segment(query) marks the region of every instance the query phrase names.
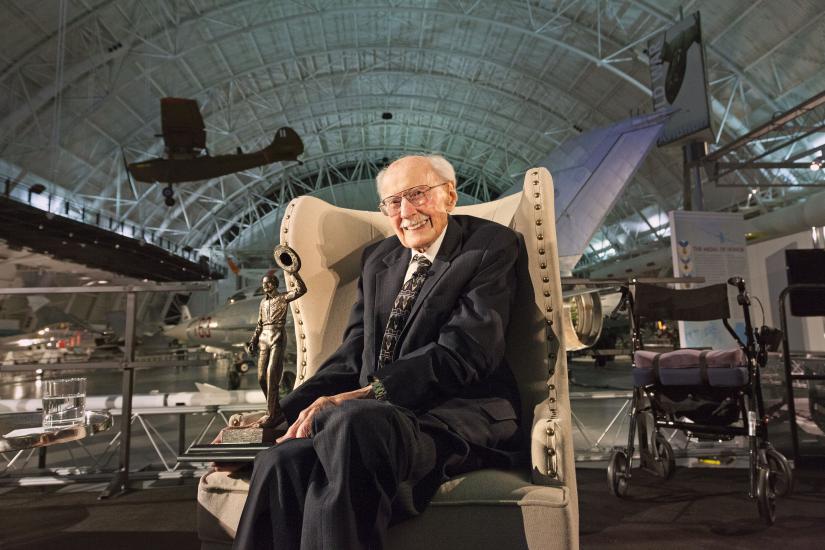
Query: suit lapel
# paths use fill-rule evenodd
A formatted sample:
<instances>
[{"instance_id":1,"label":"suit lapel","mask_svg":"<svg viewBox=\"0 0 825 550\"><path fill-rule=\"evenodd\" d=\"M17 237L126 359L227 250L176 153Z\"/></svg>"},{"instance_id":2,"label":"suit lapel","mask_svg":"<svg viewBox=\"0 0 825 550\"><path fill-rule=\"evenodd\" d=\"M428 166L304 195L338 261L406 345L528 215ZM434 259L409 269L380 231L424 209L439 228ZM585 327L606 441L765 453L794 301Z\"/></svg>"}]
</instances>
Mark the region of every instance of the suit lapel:
<instances>
[{"instance_id":1,"label":"suit lapel","mask_svg":"<svg viewBox=\"0 0 825 550\"><path fill-rule=\"evenodd\" d=\"M402 247L399 242L397 247L383 257L384 268L376 272L374 292L375 299L374 330L375 337L374 346L374 357L377 359L381 343L392 306L401 288L404 276L408 267L410 254L409 249Z\"/></svg>"}]
</instances>

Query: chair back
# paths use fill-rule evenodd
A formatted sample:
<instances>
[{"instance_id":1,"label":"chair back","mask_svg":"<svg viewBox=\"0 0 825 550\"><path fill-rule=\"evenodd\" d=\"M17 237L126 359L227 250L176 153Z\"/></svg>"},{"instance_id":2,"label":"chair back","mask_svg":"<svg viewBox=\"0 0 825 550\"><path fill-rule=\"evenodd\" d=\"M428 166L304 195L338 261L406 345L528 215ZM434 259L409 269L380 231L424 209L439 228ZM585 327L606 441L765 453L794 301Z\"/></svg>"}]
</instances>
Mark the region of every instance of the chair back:
<instances>
[{"instance_id":1,"label":"chair back","mask_svg":"<svg viewBox=\"0 0 825 550\"><path fill-rule=\"evenodd\" d=\"M455 208L455 213L485 218L510 227L521 234L526 251L517 267L518 287L507 335L506 356L518 383L523 405L522 417L528 429L537 405L548 400L555 416L566 416L569 430L569 404L567 400L566 358L562 345L562 305L555 226L552 178L545 168L528 169L522 192L490 202ZM355 301L362 253L365 247L394 233L389 221L379 212L368 212L340 208L313 197L303 196L292 200L287 207L281 227L281 242L293 248L301 258L301 274L309 291L291 304L297 347L297 385L303 383L340 344L351 307ZM572 455L567 465L572 469ZM565 413L558 415L557 406Z\"/></svg>"}]
</instances>

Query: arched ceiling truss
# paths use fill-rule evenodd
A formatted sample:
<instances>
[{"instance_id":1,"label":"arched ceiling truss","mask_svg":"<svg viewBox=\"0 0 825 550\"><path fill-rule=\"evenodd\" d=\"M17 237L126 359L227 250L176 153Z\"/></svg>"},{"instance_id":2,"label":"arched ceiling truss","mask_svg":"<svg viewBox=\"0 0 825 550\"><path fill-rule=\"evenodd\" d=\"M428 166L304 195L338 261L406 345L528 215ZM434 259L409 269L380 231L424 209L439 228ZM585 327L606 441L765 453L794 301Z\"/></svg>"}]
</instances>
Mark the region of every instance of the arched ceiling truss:
<instances>
[{"instance_id":1,"label":"arched ceiling truss","mask_svg":"<svg viewBox=\"0 0 825 550\"><path fill-rule=\"evenodd\" d=\"M193 248L222 248L264 212L305 191L307 181L353 181L352 172L330 179L338 166L376 166L401 154L436 150L454 161L466 191L485 200L496 196L569 136L651 110L646 42L685 14L700 10L706 46L711 101L718 139L725 142L825 88L823 11L815 0L762 1L588 0L330 0L278 2L267 1L65 0L36 4L11 0L0 5L4 31L0 42L0 157L3 175L21 186L33 180L50 182L49 191L105 212L120 221L140 224ZM302 164L278 164L177 187L177 205L170 209L163 205L159 186L130 181L123 163L162 155L158 100L165 95L197 98L207 126L209 148L212 154L265 147L279 126L292 126L307 145ZM679 207L681 198L681 155L677 148L655 150L592 242L584 261L592 263L661 246L668 236L661 228L666 211ZM743 186L707 190L708 209L756 208L759 213L797 201L812 192L810 175L786 170L762 170L736 176ZM823 138L819 132L800 140L803 148ZM768 142L752 146L768 152ZM768 187L779 179L788 187Z\"/></svg>"}]
</instances>

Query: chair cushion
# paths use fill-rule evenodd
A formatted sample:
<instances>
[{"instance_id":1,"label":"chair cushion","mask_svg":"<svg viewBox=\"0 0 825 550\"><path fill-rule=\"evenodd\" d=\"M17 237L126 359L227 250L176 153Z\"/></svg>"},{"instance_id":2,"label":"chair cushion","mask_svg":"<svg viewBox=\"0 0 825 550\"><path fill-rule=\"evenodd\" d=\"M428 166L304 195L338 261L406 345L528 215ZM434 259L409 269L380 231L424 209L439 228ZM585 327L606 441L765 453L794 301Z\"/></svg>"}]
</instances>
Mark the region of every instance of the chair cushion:
<instances>
[{"instance_id":1,"label":"chair cushion","mask_svg":"<svg viewBox=\"0 0 825 550\"><path fill-rule=\"evenodd\" d=\"M431 502L429 509L454 508L458 511L466 509L487 509L491 507L512 507L516 512L510 520L498 520L512 524L513 532L522 532L527 512L521 509L547 508L547 513L534 512L545 521L546 515L569 514L569 490L561 486L541 486L531 484L528 471L481 470L451 479L441 486ZM229 542L234 538L248 490L248 471L242 474L212 471L202 477L198 489L198 534L202 542ZM465 511L458 515L477 525L474 514L469 514ZM427 511L415 521L433 522L435 518L427 519ZM454 520L442 526L446 532L455 527ZM554 521L548 524L548 528L560 524ZM391 528L390 539L396 538ZM561 509L554 513L549 509Z\"/></svg>"},{"instance_id":2,"label":"chair cushion","mask_svg":"<svg viewBox=\"0 0 825 550\"><path fill-rule=\"evenodd\" d=\"M201 477L198 489L197 525L199 538L203 543L216 542L230 542L234 539L248 491L250 470L236 473L230 473L223 471L210 471Z\"/></svg>"},{"instance_id":3,"label":"chair cushion","mask_svg":"<svg viewBox=\"0 0 825 550\"><path fill-rule=\"evenodd\" d=\"M442 484L431 502L431 506L469 504L476 503L504 505L533 505L559 507L567 505L567 494L561 487L532 485L526 472L509 470L484 469L453 478Z\"/></svg>"},{"instance_id":4,"label":"chair cushion","mask_svg":"<svg viewBox=\"0 0 825 550\"><path fill-rule=\"evenodd\" d=\"M737 387L745 385L748 381L747 358L742 349L704 351L691 349L684 349L663 353L641 350L634 352L633 384L638 387L657 383L657 372L656 364L658 360L658 383L669 386L704 385L719 387ZM702 378L705 371L706 380Z\"/></svg>"},{"instance_id":5,"label":"chair cushion","mask_svg":"<svg viewBox=\"0 0 825 550\"><path fill-rule=\"evenodd\" d=\"M527 471L480 470L453 479L443 484L427 510L419 516L397 523L388 530L386 548L394 550L455 550L459 548L523 550L533 549L552 550L567 550L578 547L577 534L573 530L576 523L573 518L574 508L568 487L531 485Z\"/></svg>"}]
</instances>

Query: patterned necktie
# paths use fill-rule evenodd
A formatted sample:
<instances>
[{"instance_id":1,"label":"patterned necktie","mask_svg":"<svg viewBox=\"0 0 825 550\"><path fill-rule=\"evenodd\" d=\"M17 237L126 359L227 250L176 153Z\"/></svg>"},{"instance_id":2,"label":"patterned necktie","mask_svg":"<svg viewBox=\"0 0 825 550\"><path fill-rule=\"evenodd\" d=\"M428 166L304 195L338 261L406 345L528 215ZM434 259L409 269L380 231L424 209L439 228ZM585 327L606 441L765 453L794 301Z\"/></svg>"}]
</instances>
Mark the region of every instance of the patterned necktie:
<instances>
[{"instance_id":1,"label":"patterned necktie","mask_svg":"<svg viewBox=\"0 0 825 550\"><path fill-rule=\"evenodd\" d=\"M412 258L418 265L411 278L404 283L394 302L383 337L378 362L378 370L395 358L395 350L401 333L418 294L429 274L429 269L432 264L424 255L416 255Z\"/></svg>"}]
</instances>

